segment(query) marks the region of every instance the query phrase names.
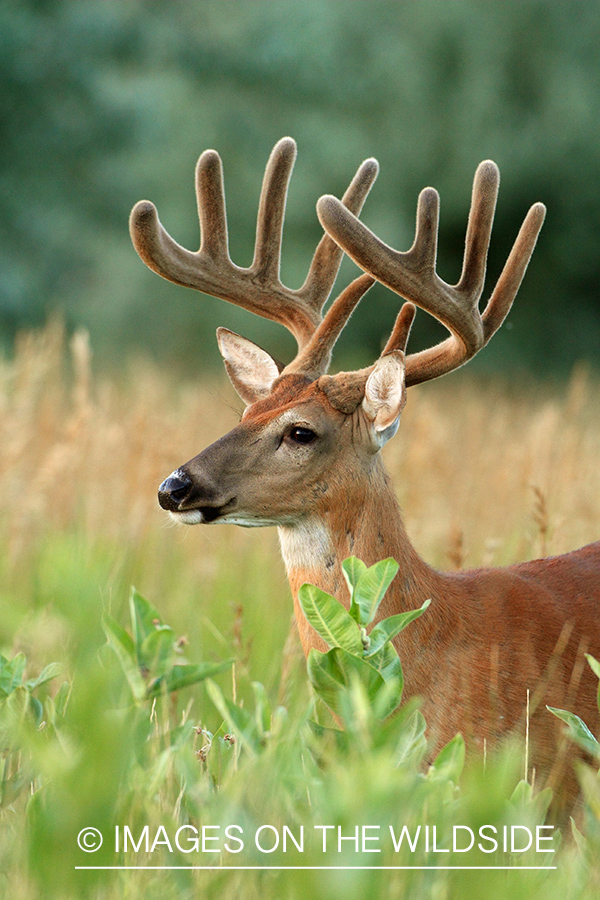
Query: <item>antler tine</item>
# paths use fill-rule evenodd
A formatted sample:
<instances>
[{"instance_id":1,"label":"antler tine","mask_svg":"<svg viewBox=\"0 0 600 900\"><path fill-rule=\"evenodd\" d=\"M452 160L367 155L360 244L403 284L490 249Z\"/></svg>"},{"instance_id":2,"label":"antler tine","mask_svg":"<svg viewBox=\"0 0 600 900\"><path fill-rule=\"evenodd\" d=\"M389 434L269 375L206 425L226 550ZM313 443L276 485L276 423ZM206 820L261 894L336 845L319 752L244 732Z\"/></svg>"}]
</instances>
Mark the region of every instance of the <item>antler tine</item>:
<instances>
[{"instance_id":1,"label":"antler tine","mask_svg":"<svg viewBox=\"0 0 600 900\"><path fill-rule=\"evenodd\" d=\"M201 233L201 246L198 252L188 251L175 242L161 224L155 206L146 200L135 205L130 218L130 233L137 252L151 269L170 281L190 287L231 302L259 315L283 323L294 335L300 348L306 343L320 322L320 315L281 284L276 274L268 284L258 276L254 265L249 268L238 267L230 260L227 243L226 211L221 160L216 151L208 150L201 155L196 170L196 191ZM295 155L295 143L289 138L279 142L272 152L264 182L263 195L271 193L270 211L275 217L275 228L265 231L259 216L259 262L263 267L268 240L271 256L275 253L277 270L280 239L272 237L281 229L288 181ZM272 172L284 170L275 191L271 189ZM272 265L267 265L268 274L272 273Z\"/></svg>"},{"instance_id":2,"label":"antler tine","mask_svg":"<svg viewBox=\"0 0 600 900\"><path fill-rule=\"evenodd\" d=\"M484 286L487 256L499 183L499 170L490 160L481 163L475 174L462 273L457 286L447 285L435 272L439 203L439 196L433 188L425 188L419 196L415 242L405 254L386 245L333 197L323 196L318 203L318 214L323 227L352 259L365 271L408 300L438 318L451 331L451 337L437 345L408 357L406 361L406 386L437 377L462 365L482 348L507 315L530 259L545 213L544 204L537 204L530 210L483 316L479 312L479 302Z\"/></svg>"},{"instance_id":3,"label":"antler tine","mask_svg":"<svg viewBox=\"0 0 600 900\"><path fill-rule=\"evenodd\" d=\"M196 195L201 239L200 253L226 267L232 263L229 256L226 206L221 159L216 151L210 149L203 152L197 162L195 174ZM190 287L197 287L193 283Z\"/></svg>"},{"instance_id":4,"label":"antler tine","mask_svg":"<svg viewBox=\"0 0 600 900\"><path fill-rule=\"evenodd\" d=\"M307 344L299 353L292 363L285 367L283 374L302 373L314 379L327 372L330 362L333 347L359 301L376 281L371 276L364 274L356 279L335 299L323 320Z\"/></svg>"},{"instance_id":5,"label":"antler tine","mask_svg":"<svg viewBox=\"0 0 600 900\"><path fill-rule=\"evenodd\" d=\"M457 291L471 299L472 305L477 305L482 294L485 278L487 258L500 181L500 173L496 164L489 159L479 164L474 177L470 210L465 241L465 250L461 277L456 287Z\"/></svg>"},{"instance_id":6,"label":"antler tine","mask_svg":"<svg viewBox=\"0 0 600 900\"><path fill-rule=\"evenodd\" d=\"M252 269L258 280L264 283L278 283L280 275L280 261L283 226L288 187L297 152L295 142L290 138L283 138L275 146L268 161L265 171L259 204L254 258Z\"/></svg>"},{"instance_id":7,"label":"antler tine","mask_svg":"<svg viewBox=\"0 0 600 900\"><path fill-rule=\"evenodd\" d=\"M192 252L182 247L169 235L160 222L156 208L148 201L140 201L132 211L130 219L131 237L138 254L151 269L170 281L202 291L240 306L263 317L280 322L295 336L300 351L306 346L322 321L321 312L335 280L343 252L326 234L319 243L304 284L299 290L291 290L281 283L279 275L282 231L288 185L296 154L296 143L290 138L282 138L273 150L265 171L259 209L254 259L250 268L240 268L231 261L228 250L226 212L221 159L214 150L205 151L197 162L196 189L201 232L200 251ZM358 213L377 174L377 163L368 159L359 169L343 199L354 213Z\"/></svg>"},{"instance_id":8,"label":"antler tine","mask_svg":"<svg viewBox=\"0 0 600 900\"><path fill-rule=\"evenodd\" d=\"M524 221L505 265L482 316L484 328L484 342L487 343L491 337L504 321L511 307L517 293L534 250L546 213L546 208L543 203L537 202L530 208Z\"/></svg>"},{"instance_id":9,"label":"antler tine","mask_svg":"<svg viewBox=\"0 0 600 900\"><path fill-rule=\"evenodd\" d=\"M329 296L336 278L343 255L343 249L325 232L315 252L305 282L298 292L312 307L321 311ZM354 215L358 215L370 190L378 175L379 167L377 160L368 157L360 166L340 202L347 209Z\"/></svg>"},{"instance_id":10,"label":"antler tine","mask_svg":"<svg viewBox=\"0 0 600 900\"><path fill-rule=\"evenodd\" d=\"M285 373L301 372L315 379L328 371L334 345L359 301L376 280L366 274L353 281L336 299L327 311L319 326L306 345L285 369ZM298 292L315 310L321 311L332 289L344 252L326 232L316 249L305 283ZM379 168L376 159L370 158L362 163L342 199L341 204L351 211L360 210L378 174Z\"/></svg>"},{"instance_id":11,"label":"antler tine","mask_svg":"<svg viewBox=\"0 0 600 900\"><path fill-rule=\"evenodd\" d=\"M405 352L410 332L416 313L416 308L414 304L410 303L404 303L396 319L394 327L381 355L384 356L394 351L399 350Z\"/></svg>"}]
</instances>

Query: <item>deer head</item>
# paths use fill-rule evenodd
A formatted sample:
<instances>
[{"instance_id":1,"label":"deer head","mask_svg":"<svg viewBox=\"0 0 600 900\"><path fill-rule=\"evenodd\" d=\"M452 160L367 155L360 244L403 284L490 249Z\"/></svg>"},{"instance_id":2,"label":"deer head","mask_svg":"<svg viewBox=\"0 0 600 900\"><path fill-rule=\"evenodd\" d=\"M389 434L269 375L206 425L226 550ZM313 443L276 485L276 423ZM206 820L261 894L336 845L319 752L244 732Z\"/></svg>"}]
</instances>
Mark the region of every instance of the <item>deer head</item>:
<instances>
[{"instance_id":1,"label":"deer head","mask_svg":"<svg viewBox=\"0 0 600 900\"><path fill-rule=\"evenodd\" d=\"M356 218L376 177L379 165L371 158L362 164L341 201L331 196L321 197L316 208L325 233L317 248L304 284L298 291L284 287L279 278L281 241L287 189L296 154L295 142L285 137L274 147L265 172L259 207L254 261L248 269L237 267L229 257L221 161L216 151L203 152L197 166L196 185L201 234L201 250L192 253L178 245L161 226L154 205L142 200L132 211L130 226L135 249L148 266L165 278L221 298L285 325L298 342L295 360L284 366L256 344L224 328L216 333L228 375L247 408L238 426L161 483L158 502L178 521L189 524L227 522L248 526L274 525L294 527L335 503L351 485L370 477L380 448L395 433L409 386L446 374L472 358L489 340L508 314L530 258L546 211L539 202L530 209L484 313L478 311L485 278L486 260L499 182L499 171L492 161L481 162L475 175L462 274L456 286L447 285L435 272L439 198L434 188L423 189L418 202L416 236L412 248L404 254L384 244ZM377 279L406 300L382 354L373 365L358 371L327 375L334 344L356 305ZM430 349L406 356L405 349L416 305L436 317L450 332L449 338ZM364 270L322 314L337 274L343 250Z\"/></svg>"}]
</instances>

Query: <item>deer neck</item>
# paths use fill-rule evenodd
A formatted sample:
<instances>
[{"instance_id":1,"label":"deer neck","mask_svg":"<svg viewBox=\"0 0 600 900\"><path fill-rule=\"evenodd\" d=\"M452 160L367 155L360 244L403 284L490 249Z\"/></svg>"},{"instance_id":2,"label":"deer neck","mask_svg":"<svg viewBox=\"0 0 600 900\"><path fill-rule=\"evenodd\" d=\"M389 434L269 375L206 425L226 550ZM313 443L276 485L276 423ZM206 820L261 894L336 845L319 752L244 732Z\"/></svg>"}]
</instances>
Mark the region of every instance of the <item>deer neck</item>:
<instances>
[{"instance_id":1,"label":"deer neck","mask_svg":"<svg viewBox=\"0 0 600 900\"><path fill-rule=\"evenodd\" d=\"M298 602L298 589L306 582L316 585L349 607L350 597L341 566L344 559L354 555L369 565L388 557L394 558L400 565L398 574L380 608L380 616L384 617L420 606L430 595L440 576L423 561L412 546L406 533L389 476L378 453L364 477L349 478L338 488L328 489L324 502L298 523L278 529L283 557L292 592L300 637L305 653L313 647L324 650L324 645L305 620Z\"/></svg>"}]
</instances>

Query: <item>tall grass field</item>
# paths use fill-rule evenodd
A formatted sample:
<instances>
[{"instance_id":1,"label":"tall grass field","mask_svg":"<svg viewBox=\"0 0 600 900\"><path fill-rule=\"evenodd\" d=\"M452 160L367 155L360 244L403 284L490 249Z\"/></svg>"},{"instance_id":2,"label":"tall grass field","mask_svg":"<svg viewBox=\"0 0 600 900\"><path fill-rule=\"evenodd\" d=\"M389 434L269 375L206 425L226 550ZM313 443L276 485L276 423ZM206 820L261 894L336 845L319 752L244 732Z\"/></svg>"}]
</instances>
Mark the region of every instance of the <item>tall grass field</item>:
<instances>
[{"instance_id":1,"label":"tall grass field","mask_svg":"<svg viewBox=\"0 0 600 900\"><path fill-rule=\"evenodd\" d=\"M156 487L168 474L236 424L242 407L224 378L182 377L141 359L124 362L118 373L96 371L85 333L67 337L58 322L40 332L23 334L0 372L0 896L18 900L77 898L336 898L597 898L600 894L600 784L594 762L577 766L584 798L571 820L555 823L548 794L526 763L526 733L479 757L457 737L434 759L429 755L424 720L412 702L390 719L380 720L358 682L344 696L341 730L312 692L293 622L291 599L274 529L244 529L231 526L173 527L156 503ZM600 538L600 407L597 379L577 368L566 386L530 384L508 371L502 384L461 375L412 389L398 435L384 450L412 541L427 561L441 569L503 564L567 551ZM575 754L568 735L562 752Z\"/></svg>"}]
</instances>

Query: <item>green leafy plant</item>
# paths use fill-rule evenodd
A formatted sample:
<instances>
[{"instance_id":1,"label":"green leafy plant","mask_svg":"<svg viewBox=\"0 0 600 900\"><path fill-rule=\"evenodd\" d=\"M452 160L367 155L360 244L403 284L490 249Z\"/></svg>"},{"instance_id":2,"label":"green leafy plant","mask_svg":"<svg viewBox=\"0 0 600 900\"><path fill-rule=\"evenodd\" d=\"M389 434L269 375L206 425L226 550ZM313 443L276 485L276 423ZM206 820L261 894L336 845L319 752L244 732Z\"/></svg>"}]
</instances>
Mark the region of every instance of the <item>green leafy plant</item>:
<instances>
[{"instance_id":1,"label":"green leafy plant","mask_svg":"<svg viewBox=\"0 0 600 900\"><path fill-rule=\"evenodd\" d=\"M382 600L398 570L398 564L391 558L385 559L370 567L356 557L350 557L341 564L352 600L348 610L336 599L314 585L304 583L299 592L299 600L306 619L330 648L326 653L311 649L307 660L309 678L317 694L336 715L343 717L345 696L354 682L360 682L377 717L383 719L392 713L400 703L403 687L403 675L400 660L392 641L403 629L423 613L431 601L426 600L420 608L385 618L368 630L375 618Z\"/></svg>"},{"instance_id":2,"label":"green leafy plant","mask_svg":"<svg viewBox=\"0 0 600 900\"><path fill-rule=\"evenodd\" d=\"M586 802L589 815L588 828L590 835L595 834L597 842L600 838L600 787L599 774L595 768L580 761L577 766L577 773L583 796ZM600 762L600 742L582 719L571 711L547 706L547 709L564 722L567 726L565 732L572 741L589 755L596 763L596 767ZM600 662L591 655L586 653L586 658L590 667L596 676L600 678ZM585 842L573 818L571 822L573 836L577 844L583 849ZM600 680L597 697L598 707L600 711Z\"/></svg>"},{"instance_id":3,"label":"green leafy plant","mask_svg":"<svg viewBox=\"0 0 600 900\"><path fill-rule=\"evenodd\" d=\"M219 736L226 726L230 729L236 740L240 742L251 755L255 755L266 746L269 740L279 735L287 719L287 712L284 707L278 706L273 711L264 687L261 683L255 681L251 683L254 701L254 711L250 710L232 700L228 700L215 682L207 680L207 693L213 704L223 718L223 724L217 733Z\"/></svg>"},{"instance_id":4,"label":"green leafy plant","mask_svg":"<svg viewBox=\"0 0 600 900\"><path fill-rule=\"evenodd\" d=\"M567 710L547 706L547 709L564 722L567 726L566 732L571 739L580 747L594 758L600 761L600 743L590 730L584 721L577 715ZM590 667L596 676L600 679L600 663L591 654L586 654L586 658ZM600 711L600 680L599 685L597 699L599 709Z\"/></svg>"},{"instance_id":5,"label":"green leafy plant","mask_svg":"<svg viewBox=\"0 0 600 900\"><path fill-rule=\"evenodd\" d=\"M107 615L103 616L103 628L109 645L116 654L136 703L174 692L209 678L231 667L233 658L218 662L205 662L198 664L190 664L183 658L182 648L176 639L174 630L164 623L156 608L132 587L129 601L132 635L128 633L116 620Z\"/></svg>"},{"instance_id":6,"label":"green leafy plant","mask_svg":"<svg viewBox=\"0 0 600 900\"><path fill-rule=\"evenodd\" d=\"M0 654L0 809L11 804L22 791L34 786L35 776L29 764L28 754L23 752L23 739L28 734L54 726L58 715L62 715L68 699L69 685L65 681L54 699L47 697L43 701L34 695L38 689L56 677L61 671L60 663L52 663L46 666L36 678L25 679L27 660L22 652L9 659Z\"/></svg>"}]
</instances>

